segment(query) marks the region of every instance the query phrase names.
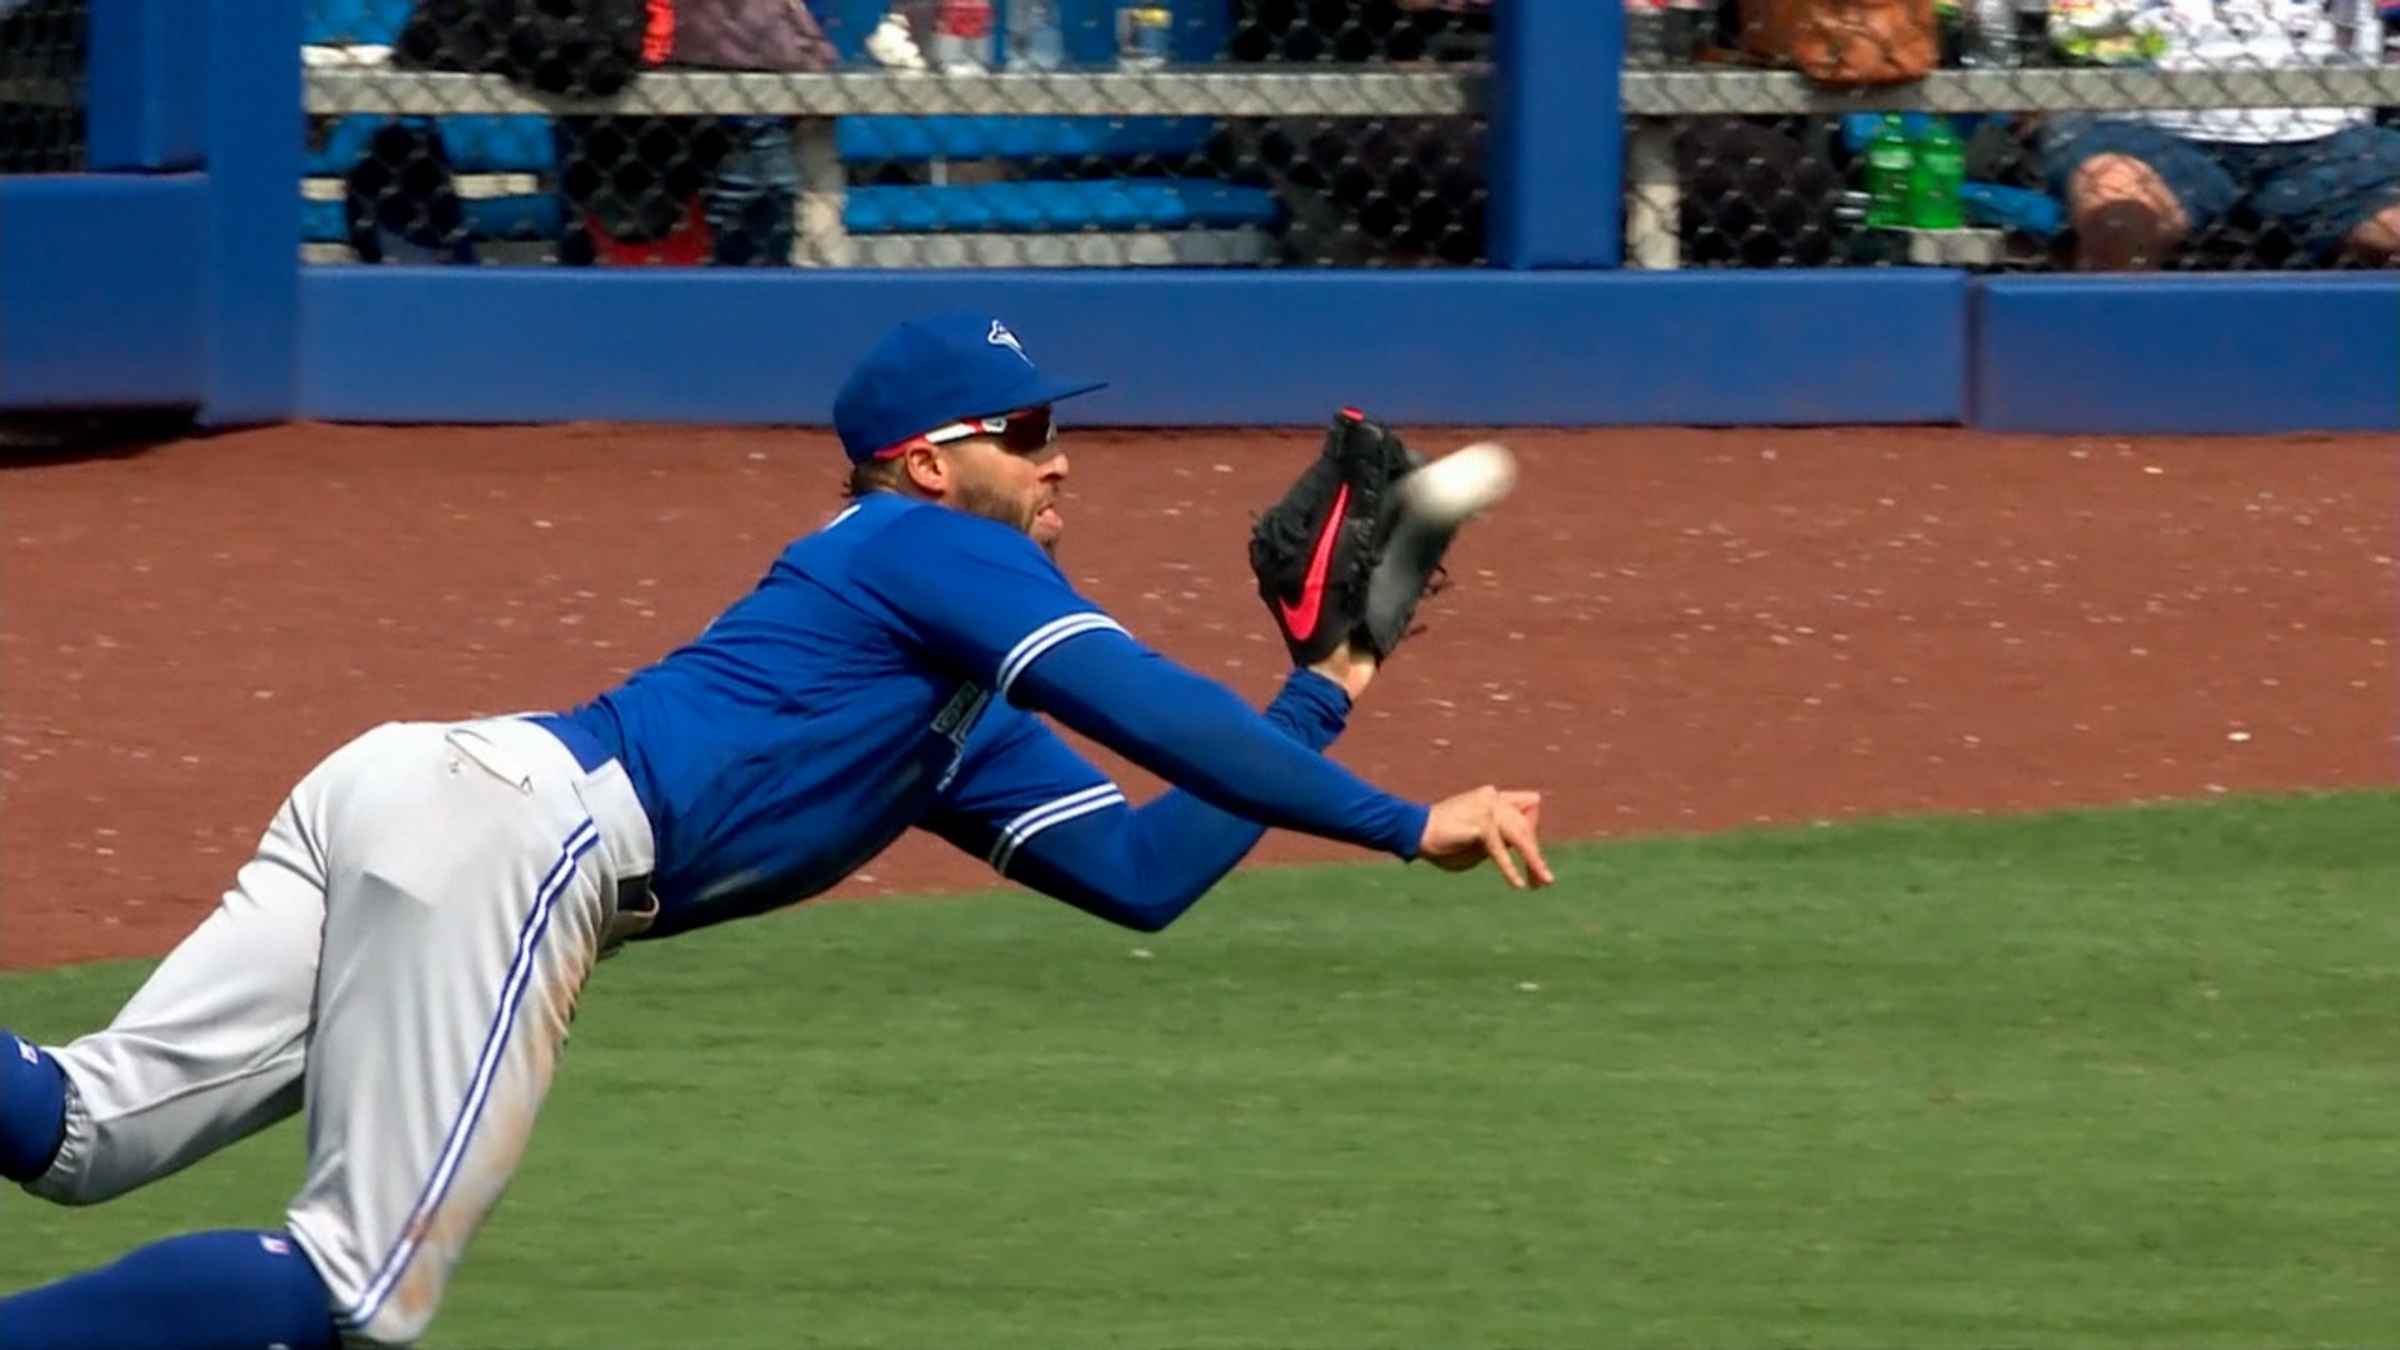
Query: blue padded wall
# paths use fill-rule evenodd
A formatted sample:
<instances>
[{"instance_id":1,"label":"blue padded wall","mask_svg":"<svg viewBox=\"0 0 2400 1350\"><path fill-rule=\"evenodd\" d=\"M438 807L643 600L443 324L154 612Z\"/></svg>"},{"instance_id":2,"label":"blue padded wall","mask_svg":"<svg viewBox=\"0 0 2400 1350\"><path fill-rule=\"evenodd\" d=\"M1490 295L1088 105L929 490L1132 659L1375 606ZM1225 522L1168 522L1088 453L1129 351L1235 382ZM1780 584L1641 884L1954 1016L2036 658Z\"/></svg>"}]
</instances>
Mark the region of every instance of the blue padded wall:
<instances>
[{"instance_id":1,"label":"blue padded wall","mask_svg":"<svg viewBox=\"0 0 2400 1350\"><path fill-rule=\"evenodd\" d=\"M1974 307L1973 424L1990 430L2071 433L2260 433L2315 429L2400 428L2400 277L2338 273L2290 276L2255 274L1998 278L1978 284Z\"/></svg>"},{"instance_id":2,"label":"blue padded wall","mask_svg":"<svg viewBox=\"0 0 2400 1350\"><path fill-rule=\"evenodd\" d=\"M891 322L941 308L983 309L1007 318L1046 365L1113 380L1113 388L1077 406L1079 421L1163 425L1312 424L1352 401L1399 421L1534 424L1941 422L1964 418L1966 278L1942 271L1731 273L1229 273L1141 271L771 273L378 267L306 269L301 279L300 414L317 418L392 421L524 422L602 418L673 422L822 423L846 369Z\"/></svg>"}]
</instances>

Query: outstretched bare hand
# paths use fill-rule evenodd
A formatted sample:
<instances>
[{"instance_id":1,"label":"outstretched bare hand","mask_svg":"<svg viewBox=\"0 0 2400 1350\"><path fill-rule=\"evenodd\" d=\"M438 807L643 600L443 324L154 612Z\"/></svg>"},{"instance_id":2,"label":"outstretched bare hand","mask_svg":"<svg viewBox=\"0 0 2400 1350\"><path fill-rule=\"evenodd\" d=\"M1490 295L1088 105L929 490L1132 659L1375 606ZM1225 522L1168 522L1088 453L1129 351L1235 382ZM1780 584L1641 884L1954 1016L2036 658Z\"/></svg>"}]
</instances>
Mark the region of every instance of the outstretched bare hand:
<instances>
[{"instance_id":1,"label":"outstretched bare hand","mask_svg":"<svg viewBox=\"0 0 2400 1350\"><path fill-rule=\"evenodd\" d=\"M1436 802L1430 811L1417 856L1447 871L1466 871L1489 858L1513 888L1526 889L1529 875L1533 886L1548 886L1555 879L1541 852L1538 839L1540 793L1486 786Z\"/></svg>"}]
</instances>

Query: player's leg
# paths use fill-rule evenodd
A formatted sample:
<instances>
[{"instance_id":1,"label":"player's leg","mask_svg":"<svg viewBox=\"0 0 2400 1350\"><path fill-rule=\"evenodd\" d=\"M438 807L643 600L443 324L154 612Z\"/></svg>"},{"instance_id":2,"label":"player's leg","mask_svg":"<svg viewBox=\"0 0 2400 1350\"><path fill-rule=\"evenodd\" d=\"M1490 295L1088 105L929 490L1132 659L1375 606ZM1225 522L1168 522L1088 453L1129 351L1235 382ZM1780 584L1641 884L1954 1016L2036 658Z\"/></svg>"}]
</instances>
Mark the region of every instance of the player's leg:
<instances>
[{"instance_id":1,"label":"player's leg","mask_svg":"<svg viewBox=\"0 0 2400 1350\"><path fill-rule=\"evenodd\" d=\"M34 1195L69 1205L99 1203L167 1175L298 1110L324 902L305 818L310 788L305 782L286 803L216 909L176 947L105 1028L44 1054L58 1069L64 1090L58 1147L36 1172L9 1175Z\"/></svg>"},{"instance_id":2,"label":"player's leg","mask_svg":"<svg viewBox=\"0 0 2400 1350\"><path fill-rule=\"evenodd\" d=\"M293 1247L286 1233L235 1230L179 1235L139 1249L109 1266L0 1300L0 1350L256 1350L263 1346L292 1350L336 1350L339 1342L329 1317L327 1289L307 1259Z\"/></svg>"},{"instance_id":3,"label":"player's leg","mask_svg":"<svg viewBox=\"0 0 2400 1350\"><path fill-rule=\"evenodd\" d=\"M614 864L578 788L581 772L562 748L531 724L483 723L442 733L392 760L347 806L363 823L342 835L365 843L332 861L317 1018L306 1079L310 1173L288 1214L290 1231L326 1277L338 1326L353 1343L407 1345L431 1322L452 1271L522 1158L615 901Z\"/></svg>"},{"instance_id":4,"label":"player's leg","mask_svg":"<svg viewBox=\"0 0 2400 1350\"><path fill-rule=\"evenodd\" d=\"M390 733L379 729L338 751L295 789L216 910L172 952L106 1028L47 1053L10 1041L9 1069L0 1078L0 1133L38 1146L11 1148L0 1166L31 1193L65 1204L95 1204L159 1178L298 1110L324 912L322 859L329 786ZM74 1347L331 1346L329 1292L283 1232L232 1231L183 1235L148 1246L111 1265L0 1301L0 1350L69 1350Z\"/></svg>"}]
</instances>

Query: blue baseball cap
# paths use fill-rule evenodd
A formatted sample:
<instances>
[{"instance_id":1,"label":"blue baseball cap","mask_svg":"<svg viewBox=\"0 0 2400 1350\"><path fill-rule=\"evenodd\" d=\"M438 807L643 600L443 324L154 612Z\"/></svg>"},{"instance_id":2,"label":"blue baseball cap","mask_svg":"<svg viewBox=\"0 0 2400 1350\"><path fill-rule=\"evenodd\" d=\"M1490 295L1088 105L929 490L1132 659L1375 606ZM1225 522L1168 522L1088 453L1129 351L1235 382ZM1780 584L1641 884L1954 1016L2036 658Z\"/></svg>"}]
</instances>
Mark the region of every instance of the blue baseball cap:
<instances>
[{"instance_id":1,"label":"blue baseball cap","mask_svg":"<svg viewBox=\"0 0 2400 1350\"><path fill-rule=\"evenodd\" d=\"M845 380L834 401L833 422L848 459L854 464L895 453L921 438L938 442L996 429L983 420L1050 404L1105 387L1105 383L1044 374L1038 369L1015 334L997 318L977 313L948 313L907 321L884 336Z\"/></svg>"}]
</instances>

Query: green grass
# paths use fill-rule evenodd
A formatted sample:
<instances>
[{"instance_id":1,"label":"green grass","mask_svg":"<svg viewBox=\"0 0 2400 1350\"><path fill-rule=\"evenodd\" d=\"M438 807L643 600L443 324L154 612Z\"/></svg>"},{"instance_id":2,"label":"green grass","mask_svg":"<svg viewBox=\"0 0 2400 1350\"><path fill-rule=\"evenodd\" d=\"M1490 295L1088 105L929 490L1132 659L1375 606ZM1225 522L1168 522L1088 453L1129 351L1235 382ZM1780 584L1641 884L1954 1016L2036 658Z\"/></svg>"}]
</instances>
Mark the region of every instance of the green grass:
<instances>
[{"instance_id":1,"label":"green grass","mask_svg":"<svg viewBox=\"0 0 2400 1350\"><path fill-rule=\"evenodd\" d=\"M1561 886L1538 896L1398 865L1263 872L1236 879L1166 935L1129 935L1030 896L823 907L638 950L601 969L526 1169L472 1251L431 1347L1273 1347L1875 1347L2391 1345L2400 1333L2400 1115L2391 1092L2400 1055L2400 796L2373 794L1998 820L1909 822L1560 850ZM0 1195L0 1289L41 1281L181 1227L273 1223L301 1159L293 1126L106 1208L70 1212ZM103 1020L142 973L124 964L0 979L0 1019L52 1040Z\"/></svg>"}]
</instances>

